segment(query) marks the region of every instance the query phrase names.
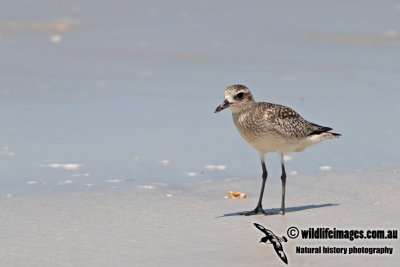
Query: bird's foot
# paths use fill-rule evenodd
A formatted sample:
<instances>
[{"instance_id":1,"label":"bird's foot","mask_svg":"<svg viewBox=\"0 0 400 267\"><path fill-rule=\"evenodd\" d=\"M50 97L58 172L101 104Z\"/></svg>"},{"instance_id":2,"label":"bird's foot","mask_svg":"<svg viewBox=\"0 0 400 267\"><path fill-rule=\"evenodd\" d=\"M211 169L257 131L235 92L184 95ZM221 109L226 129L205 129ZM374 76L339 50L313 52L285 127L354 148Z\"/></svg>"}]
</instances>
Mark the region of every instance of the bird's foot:
<instances>
[{"instance_id":1,"label":"bird's foot","mask_svg":"<svg viewBox=\"0 0 400 267\"><path fill-rule=\"evenodd\" d=\"M242 213L241 215L249 216L254 215L258 215L256 214L261 213L265 215L276 215L280 214L283 215L285 214L285 210L280 209L282 210L275 212L267 212L264 210L263 210L262 206L257 206L254 210L246 213Z\"/></svg>"},{"instance_id":2,"label":"bird's foot","mask_svg":"<svg viewBox=\"0 0 400 267\"><path fill-rule=\"evenodd\" d=\"M283 215L282 211L279 211L275 212L269 212L264 215L275 215L282 214Z\"/></svg>"},{"instance_id":3,"label":"bird's foot","mask_svg":"<svg viewBox=\"0 0 400 267\"><path fill-rule=\"evenodd\" d=\"M254 210L246 213L241 214L247 216L256 215L259 213L263 213L261 214L267 215L267 212L263 210L262 206L257 206Z\"/></svg>"},{"instance_id":4,"label":"bird's foot","mask_svg":"<svg viewBox=\"0 0 400 267\"><path fill-rule=\"evenodd\" d=\"M285 215L285 210L283 209L279 210L281 211L267 213L266 215L279 215L277 214Z\"/></svg>"}]
</instances>

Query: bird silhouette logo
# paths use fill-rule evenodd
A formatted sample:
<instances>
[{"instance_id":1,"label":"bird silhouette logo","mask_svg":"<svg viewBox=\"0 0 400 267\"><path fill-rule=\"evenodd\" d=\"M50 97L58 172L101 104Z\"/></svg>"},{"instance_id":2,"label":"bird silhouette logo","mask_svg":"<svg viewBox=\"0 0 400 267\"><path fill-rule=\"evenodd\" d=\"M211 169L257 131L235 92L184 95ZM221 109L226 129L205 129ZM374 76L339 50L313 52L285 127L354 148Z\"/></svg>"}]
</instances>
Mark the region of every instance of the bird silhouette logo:
<instances>
[{"instance_id":1,"label":"bird silhouette logo","mask_svg":"<svg viewBox=\"0 0 400 267\"><path fill-rule=\"evenodd\" d=\"M256 223L254 223L255 227L257 228L265 234L265 237L261 238L260 243L262 242L268 244L272 244L276 252L280 258L284 263L288 264L288 260L283 250L283 246L282 246L281 242L287 242L287 238L285 236L279 237L274 234L271 230L267 229L261 225Z\"/></svg>"}]
</instances>

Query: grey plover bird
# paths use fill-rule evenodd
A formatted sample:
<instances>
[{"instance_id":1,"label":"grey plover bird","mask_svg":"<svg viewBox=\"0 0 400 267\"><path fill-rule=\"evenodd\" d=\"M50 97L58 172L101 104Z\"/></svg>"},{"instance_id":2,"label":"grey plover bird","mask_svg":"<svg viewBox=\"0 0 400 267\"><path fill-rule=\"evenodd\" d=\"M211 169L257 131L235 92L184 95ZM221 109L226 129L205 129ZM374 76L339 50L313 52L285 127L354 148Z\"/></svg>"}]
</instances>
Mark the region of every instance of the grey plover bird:
<instances>
[{"instance_id":1,"label":"grey plover bird","mask_svg":"<svg viewBox=\"0 0 400 267\"><path fill-rule=\"evenodd\" d=\"M231 85L224 91L225 100L216 108L215 113L219 112L228 107L231 109L234 123L241 136L254 148L259 152L263 173L261 190L257 206L254 210L243 215L254 215L260 212L266 215L273 214L285 214L285 198L286 176L283 154L293 152L300 152L308 147L324 140L338 138L341 134L329 132L333 129L321 126L307 121L292 109L282 105L255 101L250 91L246 86L240 85ZM262 201L267 175L267 169L265 163L265 153L276 152L280 157L282 172L281 178L282 182L282 194L281 207L280 212L268 213L262 209Z\"/></svg>"}]
</instances>

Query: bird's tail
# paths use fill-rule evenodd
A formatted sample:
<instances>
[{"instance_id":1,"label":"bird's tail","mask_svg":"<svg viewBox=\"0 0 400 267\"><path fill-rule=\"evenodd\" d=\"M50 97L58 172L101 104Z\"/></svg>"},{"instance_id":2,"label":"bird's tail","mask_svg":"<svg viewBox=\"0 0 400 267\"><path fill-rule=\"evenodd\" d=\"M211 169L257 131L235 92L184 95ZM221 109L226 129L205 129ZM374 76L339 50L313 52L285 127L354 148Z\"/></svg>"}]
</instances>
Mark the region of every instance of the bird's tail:
<instances>
[{"instance_id":1,"label":"bird's tail","mask_svg":"<svg viewBox=\"0 0 400 267\"><path fill-rule=\"evenodd\" d=\"M295 152L302 152L306 148L309 146L316 144L324 140L340 138L341 134L328 132L324 131L326 132L316 132L313 134L308 136L305 140L306 140L305 143L304 143L295 150Z\"/></svg>"},{"instance_id":2,"label":"bird's tail","mask_svg":"<svg viewBox=\"0 0 400 267\"><path fill-rule=\"evenodd\" d=\"M319 135L323 134L324 139L330 139L337 138L341 136L341 134L329 132L334 129L327 127L322 126L312 123L311 124L316 127L316 129L312 132L308 134L308 136Z\"/></svg>"},{"instance_id":3,"label":"bird's tail","mask_svg":"<svg viewBox=\"0 0 400 267\"><path fill-rule=\"evenodd\" d=\"M338 138L342 135L338 133L329 133L331 134L335 137Z\"/></svg>"},{"instance_id":4,"label":"bird's tail","mask_svg":"<svg viewBox=\"0 0 400 267\"><path fill-rule=\"evenodd\" d=\"M322 133L315 135L312 136L319 140L318 141L318 142L324 140L331 139L335 139L340 137L341 135L342 134L327 132L322 132Z\"/></svg>"}]
</instances>

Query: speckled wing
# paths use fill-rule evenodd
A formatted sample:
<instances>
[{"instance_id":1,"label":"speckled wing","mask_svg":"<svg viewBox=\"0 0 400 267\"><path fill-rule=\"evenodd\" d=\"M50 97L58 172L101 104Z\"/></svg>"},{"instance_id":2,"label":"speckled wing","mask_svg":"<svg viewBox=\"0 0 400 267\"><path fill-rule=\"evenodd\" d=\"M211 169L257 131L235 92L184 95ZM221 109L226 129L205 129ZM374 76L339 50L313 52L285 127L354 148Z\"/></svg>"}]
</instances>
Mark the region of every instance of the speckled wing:
<instances>
[{"instance_id":1,"label":"speckled wing","mask_svg":"<svg viewBox=\"0 0 400 267\"><path fill-rule=\"evenodd\" d=\"M265 117L271 130L275 131L275 132L288 138L303 138L310 135L325 132L333 129L325 127L309 122L304 119L296 112L290 108L282 105L260 102L262 103L258 103L262 108L265 112Z\"/></svg>"}]
</instances>

